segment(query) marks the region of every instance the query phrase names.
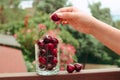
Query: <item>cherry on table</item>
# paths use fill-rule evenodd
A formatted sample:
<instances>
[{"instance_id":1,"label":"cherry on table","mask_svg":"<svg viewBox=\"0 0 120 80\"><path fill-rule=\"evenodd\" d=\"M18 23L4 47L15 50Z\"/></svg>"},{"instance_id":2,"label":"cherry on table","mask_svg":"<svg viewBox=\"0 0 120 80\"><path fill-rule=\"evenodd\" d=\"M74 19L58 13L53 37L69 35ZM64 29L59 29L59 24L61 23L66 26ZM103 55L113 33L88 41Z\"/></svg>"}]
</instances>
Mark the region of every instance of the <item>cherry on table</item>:
<instances>
[{"instance_id":1,"label":"cherry on table","mask_svg":"<svg viewBox=\"0 0 120 80\"><path fill-rule=\"evenodd\" d=\"M72 73L75 69L74 65L72 64L67 64L67 71L68 73Z\"/></svg>"},{"instance_id":2,"label":"cherry on table","mask_svg":"<svg viewBox=\"0 0 120 80\"><path fill-rule=\"evenodd\" d=\"M79 72L82 68L82 64L78 63L75 63L74 66L76 71Z\"/></svg>"}]
</instances>

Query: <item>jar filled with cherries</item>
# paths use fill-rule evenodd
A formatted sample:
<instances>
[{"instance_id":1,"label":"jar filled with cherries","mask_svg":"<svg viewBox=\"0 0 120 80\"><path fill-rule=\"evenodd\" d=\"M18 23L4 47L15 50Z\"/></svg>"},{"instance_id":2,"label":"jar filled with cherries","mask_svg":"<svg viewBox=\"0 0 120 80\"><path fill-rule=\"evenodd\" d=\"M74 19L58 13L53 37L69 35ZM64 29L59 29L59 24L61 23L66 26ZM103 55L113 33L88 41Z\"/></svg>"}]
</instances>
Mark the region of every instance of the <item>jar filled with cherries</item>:
<instances>
[{"instance_id":1,"label":"jar filled with cherries","mask_svg":"<svg viewBox=\"0 0 120 80\"><path fill-rule=\"evenodd\" d=\"M59 47L58 49L59 45L58 47L59 42L57 38L55 37L53 37L49 35L45 35L42 39L38 40L37 41L35 45L35 52L36 66L36 70L38 74L43 75L50 75L57 74L59 71Z\"/></svg>"}]
</instances>

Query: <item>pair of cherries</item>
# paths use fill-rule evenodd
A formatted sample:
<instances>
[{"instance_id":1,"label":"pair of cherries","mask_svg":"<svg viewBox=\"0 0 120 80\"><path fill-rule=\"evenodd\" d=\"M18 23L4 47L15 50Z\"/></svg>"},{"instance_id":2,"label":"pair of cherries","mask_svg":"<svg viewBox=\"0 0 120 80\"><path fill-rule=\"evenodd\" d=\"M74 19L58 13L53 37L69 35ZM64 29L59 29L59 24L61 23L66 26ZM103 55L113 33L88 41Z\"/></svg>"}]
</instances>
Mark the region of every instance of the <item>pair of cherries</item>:
<instances>
[{"instance_id":1,"label":"pair of cherries","mask_svg":"<svg viewBox=\"0 0 120 80\"><path fill-rule=\"evenodd\" d=\"M72 64L67 64L67 72L70 73L72 73L75 69L76 72L80 72L83 66L83 65L79 63L75 63L74 65Z\"/></svg>"}]
</instances>

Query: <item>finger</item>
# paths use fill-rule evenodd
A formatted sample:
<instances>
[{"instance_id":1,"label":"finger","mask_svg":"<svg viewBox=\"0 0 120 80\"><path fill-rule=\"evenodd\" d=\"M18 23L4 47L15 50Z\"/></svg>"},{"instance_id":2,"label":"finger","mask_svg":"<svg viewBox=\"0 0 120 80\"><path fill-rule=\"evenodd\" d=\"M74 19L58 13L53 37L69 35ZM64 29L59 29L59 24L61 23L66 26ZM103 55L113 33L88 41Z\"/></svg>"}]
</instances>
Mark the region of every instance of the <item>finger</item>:
<instances>
[{"instance_id":1,"label":"finger","mask_svg":"<svg viewBox=\"0 0 120 80\"><path fill-rule=\"evenodd\" d=\"M56 24L59 25L60 23L60 21L57 21Z\"/></svg>"},{"instance_id":2,"label":"finger","mask_svg":"<svg viewBox=\"0 0 120 80\"><path fill-rule=\"evenodd\" d=\"M68 24L68 21L63 21L61 22L64 26L64 24Z\"/></svg>"},{"instance_id":3,"label":"finger","mask_svg":"<svg viewBox=\"0 0 120 80\"><path fill-rule=\"evenodd\" d=\"M70 19L73 15L75 13L69 12L65 12L61 13L56 13L58 17L64 20Z\"/></svg>"},{"instance_id":4,"label":"finger","mask_svg":"<svg viewBox=\"0 0 120 80\"><path fill-rule=\"evenodd\" d=\"M65 8L61 8L56 11L57 12L72 12L73 11L73 7L63 7Z\"/></svg>"},{"instance_id":5,"label":"finger","mask_svg":"<svg viewBox=\"0 0 120 80\"><path fill-rule=\"evenodd\" d=\"M72 12L73 11L73 7L63 7L65 8L61 8L52 13L52 15L56 13L63 12Z\"/></svg>"}]
</instances>

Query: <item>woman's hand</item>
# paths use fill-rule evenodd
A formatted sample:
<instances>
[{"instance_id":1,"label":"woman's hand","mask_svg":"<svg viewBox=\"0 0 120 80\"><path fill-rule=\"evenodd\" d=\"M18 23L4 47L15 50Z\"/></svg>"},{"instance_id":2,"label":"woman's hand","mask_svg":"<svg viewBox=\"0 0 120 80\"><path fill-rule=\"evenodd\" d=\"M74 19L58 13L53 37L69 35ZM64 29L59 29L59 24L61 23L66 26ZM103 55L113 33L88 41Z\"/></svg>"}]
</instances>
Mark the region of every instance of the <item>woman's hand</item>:
<instances>
[{"instance_id":1,"label":"woman's hand","mask_svg":"<svg viewBox=\"0 0 120 80\"><path fill-rule=\"evenodd\" d=\"M59 23L66 24L70 24L72 27L81 32L89 34L91 33L93 26L92 28L93 22L95 18L89 15L82 12L76 8L74 7L64 7L66 8L61 8L54 12L51 16L54 14L58 14L57 15L60 19L61 20L56 22Z\"/></svg>"},{"instance_id":2,"label":"woman's hand","mask_svg":"<svg viewBox=\"0 0 120 80\"><path fill-rule=\"evenodd\" d=\"M105 23L101 21L96 19L93 17L89 15L84 13L76 8L72 7L67 7L59 9L58 10L54 12L51 16L55 14L57 14L57 16L61 19L56 22L64 24L70 24L72 27L81 32L93 35L93 36L101 42L112 50L119 54L120 56L120 30L113 27L112 26Z\"/></svg>"}]
</instances>

